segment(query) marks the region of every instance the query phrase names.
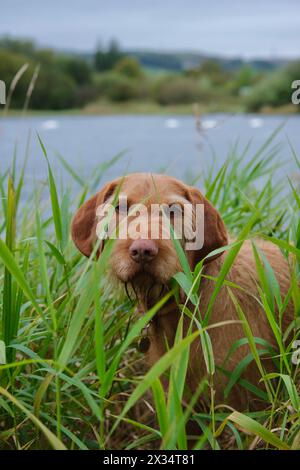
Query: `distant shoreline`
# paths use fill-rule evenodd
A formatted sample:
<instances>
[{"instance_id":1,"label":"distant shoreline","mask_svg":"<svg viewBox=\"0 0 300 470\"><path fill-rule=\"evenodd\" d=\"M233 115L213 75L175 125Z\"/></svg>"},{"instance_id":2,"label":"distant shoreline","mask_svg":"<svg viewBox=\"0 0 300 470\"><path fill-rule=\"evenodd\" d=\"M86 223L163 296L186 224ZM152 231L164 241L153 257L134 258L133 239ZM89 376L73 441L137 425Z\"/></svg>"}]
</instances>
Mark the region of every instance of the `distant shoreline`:
<instances>
[{"instance_id":1,"label":"distant shoreline","mask_svg":"<svg viewBox=\"0 0 300 470\"><path fill-rule=\"evenodd\" d=\"M18 116L16 117L29 116L56 115L72 115L76 116L80 115L89 116L98 115L102 116L119 115L160 115L164 116L171 115L195 115L227 113L242 114L276 115L280 114L287 115L295 115L299 114L299 107L291 104L273 108L267 107L255 112L248 112L240 106L219 106L193 105L189 104L181 105L172 105L164 106L150 102L133 102L119 103L97 102L90 104L83 108L78 108L63 110L32 110L30 109L25 112L20 109L9 110L5 116L7 117ZM4 116L0 109L0 115Z\"/></svg>"}]
</instances>

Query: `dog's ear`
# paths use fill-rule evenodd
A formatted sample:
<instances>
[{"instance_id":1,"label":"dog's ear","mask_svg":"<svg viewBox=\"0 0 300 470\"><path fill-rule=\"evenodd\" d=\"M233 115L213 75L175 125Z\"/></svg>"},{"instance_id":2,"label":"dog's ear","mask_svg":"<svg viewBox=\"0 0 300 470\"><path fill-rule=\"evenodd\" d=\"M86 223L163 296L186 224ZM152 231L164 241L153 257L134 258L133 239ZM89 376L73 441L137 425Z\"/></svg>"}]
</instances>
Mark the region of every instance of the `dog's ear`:
<instances>
[{"instance_id":1,"label":"dog's ear","mask_svg":"<svg viewBox=\"0 0 300 470\"><path fill-rule=\"evenodd\" d=\"M101 191L87 201L79 208L72 221L71 228L71 235L75 245L81 253L88 257L91 255L96 241L96 231L97 221L96 212L99 205L104 203L113 193L117 185L117 182L110 182L105 185ZM100 247L97 254L100 255Z\"/></svg>"},{"instance_id":2,"label":"dog's ear","mask_svg":"<svg viewBox=\"0 0 300 470\"><path fill-rule=\"evenodd\" d=\"M209 253L228 244L228 236L225 225L219 213L213 206L201 193L198 189L191 187L189 189L191 201L193 205L200 204L204 204L204 242L201 249L188 252L190 253L192 268L193 269L199 261L206 257ZM208 263L220 256L223 253L220 253L208 258L204 263Z\"/></svg>"}]
</instances>

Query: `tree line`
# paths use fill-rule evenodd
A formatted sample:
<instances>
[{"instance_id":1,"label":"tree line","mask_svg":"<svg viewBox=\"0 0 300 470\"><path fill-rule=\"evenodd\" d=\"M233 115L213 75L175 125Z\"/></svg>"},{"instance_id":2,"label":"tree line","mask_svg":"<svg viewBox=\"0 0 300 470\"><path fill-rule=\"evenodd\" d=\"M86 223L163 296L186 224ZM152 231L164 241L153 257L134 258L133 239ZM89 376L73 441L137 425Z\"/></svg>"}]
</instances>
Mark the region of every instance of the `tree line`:
<instances>
[{"instance_id":1,"label":"tree line","mask_svg":"<svg viewBox=\"0 0 300 470\"><path fill-rule=\"evenodd\" d=\"M155 103L161 106L190 104L196 102L212 111L225 111L234 108L243 111L257 111L291 104L291 85L294 80L300 79L300 61L294 61L275 70L262 70L243 63L237 70L228 70L216 61L207 59L203 61L197 66L178 71L175 58L168 62L168 68L164 69L164 54L155 53L155 61L161 65L159 72L154 73L153 63L154 57L143 57L142 53L134 55L123 52L117 41L113 40L106 46L99 44L93 54L87 55L57 52L51 49L39 48L31 41L15 39L5 37L0 40L0 79L4 81L8 90L14 81L18 71L23 70L22 75L15 84L10 106L17 109L23 109L24 103L32 109L45 110L62 110L82 107L95 102L128 102L135 101ZM143 58L144 67L140 65L139 58ZM174 66L174 70L170 69L170 64Z\"/></svg>"}]
</instances>

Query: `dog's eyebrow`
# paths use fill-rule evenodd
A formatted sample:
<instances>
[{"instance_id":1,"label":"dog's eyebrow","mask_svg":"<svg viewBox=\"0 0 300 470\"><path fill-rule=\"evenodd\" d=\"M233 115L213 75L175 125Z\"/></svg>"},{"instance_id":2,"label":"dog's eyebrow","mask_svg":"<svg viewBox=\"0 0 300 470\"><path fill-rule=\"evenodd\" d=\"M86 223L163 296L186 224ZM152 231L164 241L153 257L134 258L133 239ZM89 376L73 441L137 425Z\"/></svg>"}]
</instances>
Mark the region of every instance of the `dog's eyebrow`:
<instances>
[{"instance_id":1,"label":"dog's eyebrow","mask_svg":"<svg viewBox=\"0 0 300 470\"><path fill-rule=\"evenodd\" d=\"M112 203L115 199L116 195L115 192L109 196L106 200L105 202L108 203ZM122 198L127 198L127 195L125 193L121 193L121 191L118 196L118 200L120 200Z\"/></svg>"},{"instance_id":2,"label":"dog's eyebrow","mask_svg":"<svg viewBox=\"0 0 300 470\"><path fill-rule=\"evenodd\" d=\"M169 195L164 202L170 205L172 204L181 203L186 204L191 202L186 198L185 197L174 193L174 195Z\"/></svg>"}]
</instances>

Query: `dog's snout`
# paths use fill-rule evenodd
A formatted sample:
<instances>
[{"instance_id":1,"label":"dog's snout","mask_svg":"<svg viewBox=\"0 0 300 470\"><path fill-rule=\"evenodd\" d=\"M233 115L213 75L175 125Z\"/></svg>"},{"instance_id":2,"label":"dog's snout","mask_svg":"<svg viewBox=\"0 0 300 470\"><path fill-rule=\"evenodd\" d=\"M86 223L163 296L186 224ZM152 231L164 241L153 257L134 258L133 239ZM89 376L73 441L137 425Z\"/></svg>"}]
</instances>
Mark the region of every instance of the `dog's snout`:
<instances>
[{"instance_id":1,"label":"dog's snout","mask_svg":"<svg viewBox=\"0 0 300 470\"><path fill-rule=\"evenodd\" d=\"M135 262L139 263L143 263L148 262L155 258L158 252L158 248L154 241L152 240L146 240L141 239L133 241L129 249L130 258L131 257Z\"/></svg>"}]
</instances>

